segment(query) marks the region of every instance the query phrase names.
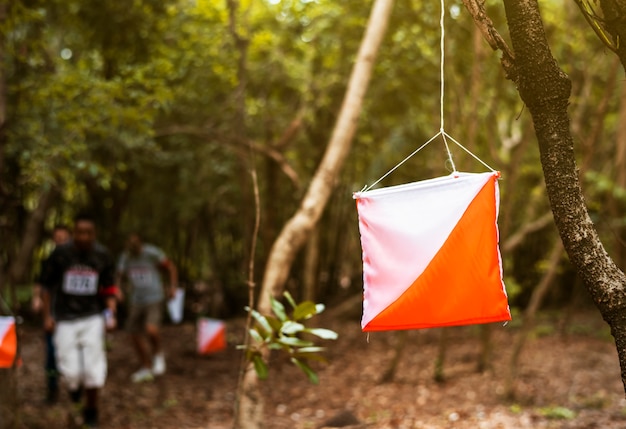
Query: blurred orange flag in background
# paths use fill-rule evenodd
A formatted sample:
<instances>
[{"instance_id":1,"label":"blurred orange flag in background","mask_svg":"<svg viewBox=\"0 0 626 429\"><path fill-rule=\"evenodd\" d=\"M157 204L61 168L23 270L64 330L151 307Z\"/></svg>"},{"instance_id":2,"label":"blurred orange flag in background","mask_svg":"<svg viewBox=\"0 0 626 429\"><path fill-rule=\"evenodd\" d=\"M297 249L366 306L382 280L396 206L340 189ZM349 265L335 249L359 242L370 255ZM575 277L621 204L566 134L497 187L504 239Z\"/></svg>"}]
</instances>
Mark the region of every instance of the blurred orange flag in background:
<instances>
[{"instance_id":1,"label":"blurred orange flag in background","mask_svg":"<svg viewBox=\"0 0 626 429\"><path fill-rule=\"evenodd\" d=\"M0 317L0 368L8 368L12 367L15 361L17 350L17 339L15 321L15 317Z\"/></svg>"},{"instance_id":2,"label":"blurred orange flag in background","mask_svg":"<svg viewBox=\"0 0 626 429\"><path fill-rule=\"evenodd\" d=\"M199 318L197 322L197 352L202 355L216 352L225 349L227 345L226 336L226 330L225 323L221 320L206 318Z\"/></svg>"}]
</instances>

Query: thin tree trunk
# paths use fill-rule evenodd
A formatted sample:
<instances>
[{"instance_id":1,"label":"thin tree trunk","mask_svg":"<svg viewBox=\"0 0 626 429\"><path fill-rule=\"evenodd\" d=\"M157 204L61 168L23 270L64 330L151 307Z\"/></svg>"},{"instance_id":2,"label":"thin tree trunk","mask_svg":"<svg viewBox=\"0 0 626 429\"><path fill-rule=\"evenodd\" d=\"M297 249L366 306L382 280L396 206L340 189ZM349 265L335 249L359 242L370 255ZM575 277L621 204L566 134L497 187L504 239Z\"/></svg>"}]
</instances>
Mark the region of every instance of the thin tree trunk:
<instances>
[{"instance_id":1,"label":"thin tree trunk","mask_svg":"<svg viewBox=\"0 0 626 429\"><path fill-rule=\"evenodd\" d=\"M522 327L515 340L509 364L509 369L505 383L505 396L509 399L514 399L515 395L515 380L517 376L517 371L521 354L529 334L533 328L536 314L550 286L553 282L558 272L558 268L564 251L562 243L557 237L557 241L554 245L550 254L548 267L538 284L533 291L528 305L524 313Z\"/></svg>"},{"instance_id":2,"label":"thin tree trunk","mask_svg":"<svg viewBox=\"0 0 626 429\"><path fill-rule=\"evenodd\" d=\"M270 312L270 295L279 296L286 281L295 256L308 238L311 231L319 219L337 182L339 174L351 147L352 139L355 132L363 101L371 76L376 55L384 36L394 0L375 0L364 37L352 72L341 109L330 140L323 158L310 184L298 210L285 225L273 245L267 262L259 304L259 311Z\"/></svg>"},{"instance_id":3,"label":"thin tree trunk","mask_svg":"<svg viewBox=\"0 0 626 429\"><path fill-rule=\"evenodd\" d=\"M312 232L306 246L303 274L303 294L304 300L312 301L316 302L317 290L318 270L319 266L320 246L320 231L317 226Z\"/></svg>"},{"instance_id":4,"label":"thin tree trunk","mask_svg":"<svg viewBox=\"0 0 626 429\"><path fill-rule=\"evenodd\" d=\"M372 72L375 58L384 36L393 5L393 0L375 0L357 58L352 71L344 99L335 127L323 158L297 211L285 225L272 246L266 267L259 299L258 310L266 315L271 312L270 295L277 296L282 292L295 256L304 244L320 217L335 185L342 167L349 152L364 98ZM263 404L258 379L254 371L248 368L243 379L239 408L234 420L240 424L239 428L254 429L262 427Z\"/></svg>"},{"instance_id":5,"label":"thin tree trunk","mask_svg":"<svg viewBox=\"0 0 626 429\"><path fill-rule=\"evenodd\" d=\"M480 373L486 372L492 368L491 362L493 349L492 334L493 330L492 328L493 324L484 324L480 326L480 337L481 349L479 354L477 363L476 367L476 371Z\"/></svg>"},{"instance_id":6,"label":"thin tree trunk","mask_svg":"<svg viewBox=\"0 0 626 429\"><path fill-rule=\"evenodd\" d=\"M445 377L444 366L447 353L448 333L448 328L440 328L440 334L438 344L438 353L435 361L433 377L434 381L438 383L441 383L445 381Z\"/></svg>"},{"instance_id":7,"label":"thin tree trunk","mask_svg":"<svg viewBox=\"0 0 626 429\"><path fill-rule=\"evenodd\" d=\"M596 148L600 146L600 142L610 104L610 100L615 92L619 67L619 62L616 58L615 62L611 67L607 80L603 96L594 112L595 120L590 132L585 137L582 143L583 147L583 157L580 168L582 173L587 172L591 166L594 156ZM585 124L588 126L590 119L586 117Z\"/></svg>"},{"instance_id":8,"label":"thin tree trunk","mask_svg":"<svg viewBox=\"0 0 626 429\"><path fill-rule=\"evenodd\" d=\"M379 383L388 383L393 382L400 360L404 351L406 347L407 341L407 333L406 329L401 331L396 331L395 334L396 343L394 349L394 354L387 367L383 372Z\"/></svg>"},{"instance_id":9,"label":"thin tree trunk","mask_svg":"<svg viewBox=\"0 0 626 429\"><path fill-rule=\"evenodd\" d=\"M18 283L22 283L26 281L28 270L31 264L33 252L40 240L44 222L49 209L58 195L57 191L54 187L45 191L40 195L38 204L29 217L26 223L24 232L21 238L21 244L9 268L8 283L13 287Z\"/></svg>"},{"instance_id":10,"label":"thin tree trunk","mask_svg":"<svg viewBox=\"0 0 626 429\"><path fill-rule=\"evenodd\" d=\"M614 169L616 180L616 185L622 189L626 189L626 81L623 80L621 86L620 108L619 113L618 128L616 142L616 152ZM618 264L622 270L626 270L626 226L620 226L618 229L618 241L616 245L617 250L615 256ZM620 203L614 199L615 213L616 218L620 216L621 211L619 207ZM623 207L623 203L620 205Z\"/></svg>"},{"instance_id":11,"label":"thin tree trunk","mask_svg":"<svg viewBox=\"0 0 626 429\"><path fill-rule=\"evenodd\" d=\"M613 41L616 46L616 52L625 70L626 70L626 43L623 42L626 41L626 0L600 0L600 4L604 17L603 22L607 31L611 34Z\"/></svg>"},{"instance_id":12,"label":"thin tree trunk","mask_svg":"<svg viewBox=\"0 0 626 429\"><path fill-rule=\"evenodd\" d=\"M2 177L5 157L6 130L7 110L7 94L5 70L6 70L5 49L5 34L3 31L0 35L0 178ZM8 3L4 1L0 1L0 24L5 23L7 16L7 10L6 10ZM1 202L2 195L1 182L0 185L0 200Z\"/></svg>"}]
</instances>

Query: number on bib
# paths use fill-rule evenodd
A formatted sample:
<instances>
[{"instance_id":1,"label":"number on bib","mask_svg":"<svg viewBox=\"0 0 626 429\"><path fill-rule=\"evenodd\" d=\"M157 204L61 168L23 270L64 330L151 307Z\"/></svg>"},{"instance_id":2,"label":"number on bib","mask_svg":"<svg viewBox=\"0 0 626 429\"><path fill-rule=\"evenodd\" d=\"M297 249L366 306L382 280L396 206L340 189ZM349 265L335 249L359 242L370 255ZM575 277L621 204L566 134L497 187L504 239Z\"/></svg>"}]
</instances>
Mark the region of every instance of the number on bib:
<instances>
[{"instance_id":1,"label":"number on bib","mask_svg":"<svg viewBox=\"0 0 626 429\"><path fill-rule=\"evenodd\" d=\"M64 274L63 290L66 294L86 296L91 295L96 295L98 288L98 274L94 271L85 271L69 270Z\"/></svg>"}]
</instances>

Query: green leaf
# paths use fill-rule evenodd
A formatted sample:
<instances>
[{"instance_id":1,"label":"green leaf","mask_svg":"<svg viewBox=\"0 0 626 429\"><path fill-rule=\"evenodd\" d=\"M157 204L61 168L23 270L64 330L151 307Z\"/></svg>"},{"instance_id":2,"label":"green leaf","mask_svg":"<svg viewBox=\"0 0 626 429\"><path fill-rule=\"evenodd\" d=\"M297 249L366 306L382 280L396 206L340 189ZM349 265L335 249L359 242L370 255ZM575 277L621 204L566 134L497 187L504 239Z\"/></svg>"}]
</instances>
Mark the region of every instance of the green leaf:
<instances>
[{"instance_id":1,"label":"green leaf","mask_svg":"<svg viewBox=\"0 0 626 429\"><path fill-rule=\"evenodd\" d=\"M299 353L299 350L298 352L292 353L291 356L297 359L299 359L305 361L315 361L323 363L327 363L329 361L323 356L318 354L310 353Z\"/></svg>"},{"instance_id":2,"label":"green leaf","mask_svg":"<svg viewBox=\"0 0 626 429\"><path fill-rule=\"evenodd\" d=\"M289 335L294 335L300 332L305 331L305 326L299 323L293 321L287 320L289 321L284 322L280 330L282 334Z\"/></svg>"},{"instance_id":3,"label":"green leaf","mask_svg":"<svg viewBox=\"0 0 626 429\"><path fill-rule=\"evenodd\" d=\"M287 291L285 291L283 295L287 300L291 306L295 309L297 306L297 305L291 294Z\"/></svg>"},{"instance_id":4,"label":"green leaf","mask_svg":"<svg viewBox=\"0 0 626 429\"><path fill-rule=\"evenodd\" d=\"M309 347L303 347L298 349L297 353L315 353L324 351L327 348L323 347L315 346L311 346Z\"/></svg>"},{"instance_id":5,"label":"green leaf","mask_svg":"<svg viewBox=\"0 0 626 429\"><path fill-rule=\"evenodd\" d=\"M576 418L576 413L565 407L558 406L554 407L547 407L539 409L540 414L550 419L563 419L570 420Z\"/></svg>"},{"instance_id":6,"label":"green leaf","mask_svg":"<svg viewBox=\"0 0 626 429\"><path fill-rule=\"evenodd\" d=\"M258 377L263 380L267 379L268 375L268 367L266 363L264 361L261 355L257 354L256 353L253 357L253 361L254 367Z\"/></svg>"},{"instance_id":7,"label":"green leaf","mask_svg":"<svg viewBox=\"0 0 626 429\"><path fill-rule=\"evenodd\" d=\"M249 328L249 333L252 339L257 342L259 343L263 343L264 342L264 338L261 335L256 329L252 328L250 330Z\"/></svg>"},{"instance_id":8,"label":"green leaf","mask_svg":"<svg viewBox=\"0 0 626 429\"><path fill-rule=\"evenodd\" d=\"M272 332L279 332L283 326L283 322L276 318L272 316L265 316L265 318L271 327Z\"/></svg>"},{"instance_id":9,"label":"green leaf","mask_svg":"<svg viewBox=\"0 0 626 429\"><path fill-rule=\"evenodd\" d=\"M291 358L291 362L293 363L305 373L309 379L311 383L315 384L319 384L319 379L316 373L304 362L296 358Z\"/></svg>"},{"instance_id":10,"label":"green leaf","mask_svg":"<svg viewBox=\"0 0 626 429\"><path fill-rule=\"evenodd\" d=\"M287 317L284 305L273 297L274 296L270 296L272 310L279 320L283 321L287 320Z\"/></svg>"},{"instance_id":11,"label":"green leaf","mask_svg":"<svg viewBox=\"0 0 626 429\"><path fill-rule=\"evenodd\" d=\"M268 333L272 332L272 329L268 321L265 316L264 316L257 311L247 306L246 305L245 309L250 312L252 316L260 326L263 329Z\"/></svg>"},{"instance_id":12,"label":"green leaf","mask_svg":"<svg viewBox=\"0 0 626 429\"><path fill-rule=\"evenodd\" d=\"M323 339L330 340L335 340L338 338L338 334L335 332L331 330L323 328L308 328L303 331Z\"/></svg>"},{"instance_id":13,"label":"green leaf","mask_svg":"<svg viewBox=\"0 0 626 429\"><path fill-rule=\"evenodd\" d=\"M304 301L298 305L294 310L293 319L296 320L308 319L309 318L316 314L316 306L314 302L308 301Z\"/></svg>"},{"instance_id":14,"label":"green leaf","mask_svg":"<svg viewBox=\"0 0 626 429\"><path fill-rule=\"evenodd\" d=\"M309 347L315 345L312 342L300 339L296 337L281 337L277 339L279 343L294 347Z\"/></svg>"}]
</instances>

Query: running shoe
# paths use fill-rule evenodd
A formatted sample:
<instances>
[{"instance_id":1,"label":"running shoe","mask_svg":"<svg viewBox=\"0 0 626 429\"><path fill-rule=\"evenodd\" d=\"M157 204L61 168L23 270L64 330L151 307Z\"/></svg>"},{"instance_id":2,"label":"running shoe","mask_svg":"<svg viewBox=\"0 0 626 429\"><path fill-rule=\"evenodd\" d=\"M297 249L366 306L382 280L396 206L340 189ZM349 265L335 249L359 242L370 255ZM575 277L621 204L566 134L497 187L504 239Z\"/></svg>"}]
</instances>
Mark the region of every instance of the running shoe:
<instances>
[{"instance_id":1,"label":"running shoe","mask_svg":"<svg viewBox=\"0 0 626 429\"><path fill-rule=\"evenodd\" d=\"M132 382L137 383L151 381L155 378L154 377L151 370L147 368L141 368L141 369L132 374L131 378Z\"/></svg>"}]
</instances>

